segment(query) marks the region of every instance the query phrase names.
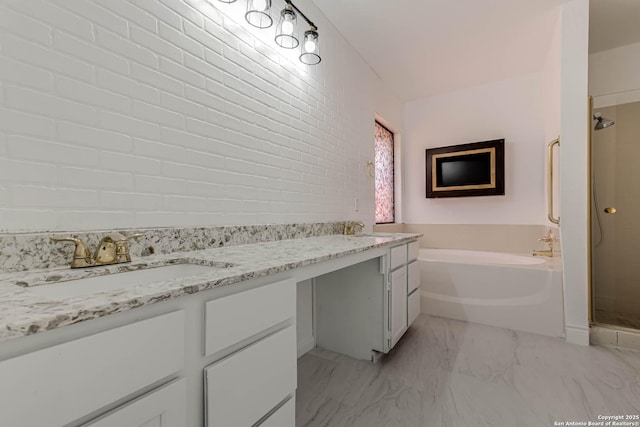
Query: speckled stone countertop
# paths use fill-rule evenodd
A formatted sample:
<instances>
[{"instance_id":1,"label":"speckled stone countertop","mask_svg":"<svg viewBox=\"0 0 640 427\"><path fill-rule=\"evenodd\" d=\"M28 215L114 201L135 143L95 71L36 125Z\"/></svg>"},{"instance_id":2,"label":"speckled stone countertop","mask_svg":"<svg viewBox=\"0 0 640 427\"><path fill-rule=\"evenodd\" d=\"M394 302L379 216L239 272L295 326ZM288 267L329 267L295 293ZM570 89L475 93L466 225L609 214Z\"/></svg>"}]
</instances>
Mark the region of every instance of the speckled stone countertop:
<instances>
[{"instance_id":1,"label":"speckled stone countertop","mask_svg":"<svg viewBox=\"0 0 640 427\"><path fill-rule=\"evenodd\" d=\"M283 240L186 252L148 256L126 264L72 270L67 267L5 274L0 275L0 342L126 311L174 298L277 273L341 257L379 247L404 243L418 239L422 235L402 233L374 235L356 236L330 235L301 239ZM181 263L190 263L219 267L206 274L136 286L112 291L56 300L34 294L29 288L33 286L55 286L57 282Z\"/></svg>"}]
</instances>

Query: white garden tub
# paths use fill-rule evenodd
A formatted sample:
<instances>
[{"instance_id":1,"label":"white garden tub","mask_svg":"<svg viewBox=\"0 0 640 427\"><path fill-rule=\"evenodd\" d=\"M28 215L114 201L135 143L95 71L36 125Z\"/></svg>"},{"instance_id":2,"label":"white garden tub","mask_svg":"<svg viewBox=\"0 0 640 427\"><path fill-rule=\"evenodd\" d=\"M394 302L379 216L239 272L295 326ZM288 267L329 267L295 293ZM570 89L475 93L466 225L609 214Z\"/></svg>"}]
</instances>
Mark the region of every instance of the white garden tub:
<instances>
[{"instance_id":1,"label":"white garden tub","mask_svg":"<svg viewBox=\"0 0 640 427\"><path fill-rule=\"evenodd\" d=\"M563 296L560 265L559 261L546 258L504 253L445 249L421 249L418 260L421 272L421 303L422 313L558 337L564 335Z\"/></svg>"}]
</instances>

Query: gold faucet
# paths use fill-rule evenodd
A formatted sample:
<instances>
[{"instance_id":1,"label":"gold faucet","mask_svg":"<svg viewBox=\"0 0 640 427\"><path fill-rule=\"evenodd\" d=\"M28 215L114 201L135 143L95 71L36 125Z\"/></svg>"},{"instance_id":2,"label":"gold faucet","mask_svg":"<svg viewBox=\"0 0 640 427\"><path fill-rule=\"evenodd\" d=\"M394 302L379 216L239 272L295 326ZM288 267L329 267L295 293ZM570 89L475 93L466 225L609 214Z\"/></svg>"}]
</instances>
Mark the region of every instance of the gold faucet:
<instances>
[{"instance_id":1,"label":"gold faucet","mask_svg":"<svg viewBox=\"0 0 640 427\"><path fill-rule=\"evenodd\" d=\"M533 256L542 256L551 257L555 256L553 249L554 244L557 240L552 231L550 229L546 235L538 239L539 242L545 242L548 246L547 250L533 250Z\"/></svg>"},{"instance_id":2,"label":"gold faucet","mask_svg":"<svg viewBox=\"0 0 640 427\"><path fill-rule=\"evenodd\" d=\"M94 266L95 262L91 256L90 252L86 245L79 239L71 237L57 237L53 236L49 238L55 242L71 242L75 243L75 248L72 261L71 262L71 268L81 268L85 267Z\"/></svg>"},{"instance_id":3,"label":"gold faucet","mask_svg":"<svg viewBox=\"0 0 640 427\"><path fill-rule=\"evenodd\" d=\"M353 235L357 232L356 227L358 227L361 229L365 227L365 224L361 222L352 222L348 221L344 223L343 230L343 234L346 235Z\"/></svg>"},{"instance_id":4,"label":"gold faucet","mask_svg":"<svg viewBox=\"0 0 640 427\"><path fill-rule=\"evenodd\" d=\"M87 245L79 239L71 237L60 237L52 236L50 239L55 242L74 242L75 248L73 258L70 264L71 268L80 268L130 262L131 258L129 251L128 239L142 237L144 234L134 234L126 236L120 233L114 232L103 237L95 251L93 258L87 246Z\"/></svg>"}]
</instances>

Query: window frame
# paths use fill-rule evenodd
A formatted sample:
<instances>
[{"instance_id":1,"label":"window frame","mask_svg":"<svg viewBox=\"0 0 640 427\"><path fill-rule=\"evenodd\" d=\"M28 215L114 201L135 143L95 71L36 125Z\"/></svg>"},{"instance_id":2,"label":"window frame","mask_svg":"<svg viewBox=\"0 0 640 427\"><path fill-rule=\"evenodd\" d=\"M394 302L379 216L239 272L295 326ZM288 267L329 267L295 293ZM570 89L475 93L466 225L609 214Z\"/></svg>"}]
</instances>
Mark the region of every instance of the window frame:
<instances>
[{"instance_id":1,"label":"window frame","mask_svg":"<svg viewBox=\"0 0 640 427\"><path fill-rule=\"evenodd\" d=\"M392 222L377 222L375 215L375 209L377 205L374 206L374 219L375 225L383 225L396 224L398 217L398 211L397 207L398 205L397 182L396 175L398 166L396 161L397 143L396 139L397 137L397 132L392 131L388 125L385 125L383 120L376 116L374 120L374 130L376 124L388 132L392 138L392 158L391 160L393 168L392 180L393 184L392 192L393 198ZM375 177L374 179L374 204L376 200L375 193L377 193L377 189L375 185ZM377 170L374 154L374 172ZM375 143L376 145L375 136L375 131L374 134L374 152L375 154Z\"/></svg>"}]
</instances>

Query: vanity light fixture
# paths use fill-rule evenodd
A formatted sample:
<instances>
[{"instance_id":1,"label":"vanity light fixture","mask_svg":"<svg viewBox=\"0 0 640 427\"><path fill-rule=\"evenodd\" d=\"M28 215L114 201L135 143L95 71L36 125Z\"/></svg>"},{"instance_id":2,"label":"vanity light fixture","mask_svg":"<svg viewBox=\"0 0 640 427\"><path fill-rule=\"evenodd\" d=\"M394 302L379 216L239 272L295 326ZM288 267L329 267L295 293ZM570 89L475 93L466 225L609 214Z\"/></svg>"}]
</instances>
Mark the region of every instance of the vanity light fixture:
<instances>
[{"instance_id":1,"label":"vanity light fixture","mask_svg":"<svg viewBox=\"0 0 640 427\"><path fill-rule=\"evenodd\" d=\"M297 31L297 15L301 16L309 26L309 30L305 31L299 60L306 65L315 65L321 62L321 58L319 54L318 29L312 21L293 4L292 0L284 0L286 4L280 13L280 17L276 29L275 41L281 48L292 49L297 48L300 44ZM272 4L272 0L247 0L247 10L245 14L245 18L248 23L253 26L262 29L271 27L274 24L270 12ZM232 3L238 0L217 0L223 3Z\"/></svg>"},{"instance_id":2,"label":"vanity light fixture","mask_svg":"<svg viewBox=\"0 0 640 427\"><path fill-rule=\"evenodd\" d=\"M299 58L302 63L309 65L316 65L321 61L321 57L319 55L318 34L314 26L313 28L305 32L304 41L302 48L302 52Z\"/></svg>"},{"instance_id":3,"label":"vanity light fixture","mask_svg":"<svg viewBox=\"0 0 640 427\"><path fill-rule=\"evenodd\" d=\"M247 11L245 15L246 21L251 25L258 28L269 28L273 24L273 20L270 15L271 0L247 0Z\"/></svg>"},{"instance_id":4,"label":"vanity light fixture","mask_svg":"<svg viewBox=\"0 0 640 427\"><path fill-rule=\"evenodd\" d=\"M275 41L279 46L287 49L291 49L295 48L299 45L299 41L295 34L296 30L296 14L291 4L289 3L282 9L280 19L276 28L276 32Z\"/></svg>"}]
</instances>

